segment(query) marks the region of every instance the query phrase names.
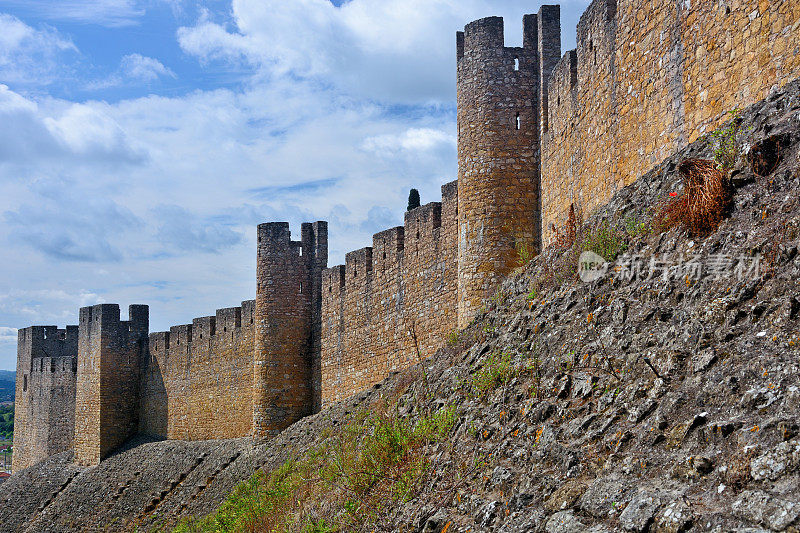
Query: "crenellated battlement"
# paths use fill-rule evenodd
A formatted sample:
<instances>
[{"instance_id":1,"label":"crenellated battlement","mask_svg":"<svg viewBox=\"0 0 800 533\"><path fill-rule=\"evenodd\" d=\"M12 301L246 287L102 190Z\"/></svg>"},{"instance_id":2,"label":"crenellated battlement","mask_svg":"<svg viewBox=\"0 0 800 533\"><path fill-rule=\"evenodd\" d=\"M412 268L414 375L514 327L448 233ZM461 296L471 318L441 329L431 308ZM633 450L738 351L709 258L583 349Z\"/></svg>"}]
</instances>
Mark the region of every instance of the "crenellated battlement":
<instances>
[{"instance_id":1,"label":"crenellated battlement","mask_svg":"<svg viewBox=\"0 0 800 533\"><path fill-rule=\"evenodd\" d=\"M253 328L254 301L244 301L240 307L217 309L214 316L210 316L194 318L191 324L172 326L169 331L149 333L149 341L150 351L169 352L171 338L174 346L187 346L192 344L193 340L212 339L218 334L234 333L244 328Z\"/></svg>"},{"instance_id":2,"label":"crenellated battlement","mask_svg":"<svg viewBox=\"0 0 800 533\"><path fill-rule=\"evenodd\" d=\"M345 263L322 271L321 365L322 404L326 405L359 391L394 371L412 364L417 356L417 347L424 355L432 354L439 345L443 334L455 326L455 273L457 242L456 238L458 190L456 181L442 186L442 201L429 203L404 213L404 224L373 234L372 246L347 253ZM416 334L419 346L415 347L410 339L412 329Z\"/></svg>"},{"instance_id":3,"label":"crenellated battlement","mask_svg":"<svg viewBox=\"0 0 800 533\"><path fill-rule=\"evenodd\" d=\"M403 256L405 240L405 227L398 226L390 229L379 232L373 235L373 261L374 265L373 270L376 276L384 276L388 270L391 273L401 264Z\"/></svg>"}]
</instances>

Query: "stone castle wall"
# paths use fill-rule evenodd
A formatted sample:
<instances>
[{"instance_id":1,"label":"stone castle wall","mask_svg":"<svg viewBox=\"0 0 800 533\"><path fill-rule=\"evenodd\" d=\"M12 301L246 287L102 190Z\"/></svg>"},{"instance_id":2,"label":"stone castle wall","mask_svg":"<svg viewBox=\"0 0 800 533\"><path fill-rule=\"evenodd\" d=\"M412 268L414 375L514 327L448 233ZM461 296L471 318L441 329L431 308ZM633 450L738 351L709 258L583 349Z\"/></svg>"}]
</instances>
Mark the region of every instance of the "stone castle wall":
<instances>
[{"instance_id":1,"label":"stone castle wall","mask_svg":"<svg viewBox=\"0 0 800 533\"><path fill-rule=\"evenodd\" d=\"M769 2L753 0L662 2L654 0L594 0L578 24L576 49L561 57L559 6L543 6L538 14L523 17L523 47L504 47L503 20L495 16L473 22L457 33L458 143L459 178L442 187L442 200L406 212L404 224L373 235L372 246L348 253L344 265L327 268L327 223L302 224L300 241L292 241L287 222L259 225L255 299L163 332L149 334L147 306L130 306L130 321L120 321L119 306L107 304L81 309L80 325L61 330L48 326L19 330L14 471L20 470L52 454L73 447L79 464L95 464L137 431L161 438L195 440L246 436L270 437L309 413L370 387L388 375L435 353L452 331L467 325L500 280L520 263L520 247L533 254L551 241L573 205L586 214L657 163L720 123L729 109L748 106L800 74L800 5L788 0Z\"/></svg>"},{"instance_id":2,"label":"stone castle wall","mask_svg":"<svg viewBox=\"0 0 800 533\"><path fill-rule=\"evenodd\" d=\"M12 468L14 472L22 470L49 456L71 448L74 434L74 418L77 364L78 326L70 326L65 329L59 329L54 326L36 326L18 330L18 352L15 414L14 451Z\"/></svg>"},{"instance_id":3,"label":"stone castle wall","mask_svg":"<svg viewBox=\"0 0 800 533\"><path fill-rule=\"evenodd\" d=\"M727 2L696 0L689 2L662 2L658 0L595 0L584 13L578 26L576 50L567 52L557 65L549 87L548 126L542 141L542 199L544 244L552 242L554 228L563 225L572 203L585 214L607 201L616 190L628 184L668 156L718 126L732 109L746 107L766 97L770 91L800 76L800 3L789 1L734 0Z\"/></svg>"},{"instance_id":4,"label":"stone castle wall","mask_svg":"<svg viewBox=\"0 0 800 533\"><path fill-rule=\"evenodd\" d=\"M149 334L149 356L142 367L140 396L140 433L168 439L189 440L222 439L250 435L252 426L254 327L255 301L244 301L240 307L217 310L214 317L195 318L191 324L174 326L167 332L158 332Z\"/></svg>"},{"instance_id":5,"label":"stone castle wall","mask_svg":"<svg viewBox=\"0 0 800 533\"><path fill-rule=\"evenodd\" d=\"M442 186L442 202L429 203L406 213L404 226L383 231L373 236L373 246L348 253L345 265L335 266L324 271L322 277L321 370L322 402L323 406L348 397L380 381L390 373L416 363L420 358L432 355L456 327L457 209L458 203L456 181Z\"/></svg>"}]
</instances>

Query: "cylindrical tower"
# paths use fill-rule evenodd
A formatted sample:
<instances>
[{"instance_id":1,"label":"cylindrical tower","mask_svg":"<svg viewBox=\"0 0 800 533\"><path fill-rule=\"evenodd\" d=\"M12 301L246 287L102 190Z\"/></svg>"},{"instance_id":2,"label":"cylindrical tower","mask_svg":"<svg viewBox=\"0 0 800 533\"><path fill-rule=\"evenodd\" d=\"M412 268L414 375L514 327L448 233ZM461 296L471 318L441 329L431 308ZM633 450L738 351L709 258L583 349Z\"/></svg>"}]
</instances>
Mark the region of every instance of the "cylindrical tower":
<instances>
[{"instance_id":1,"label":"cylindrical tower","mask_svg":"<svg viewBox=\"0 0 800 533\"><path fill-rule=\"evenodd\" d=\"M521 247L538 251L540 245L539 216L540 61L539 60L538 15L526 15L524 19L524 42L521 48L504 47L503 19L499 17L484 18L471 23L457 35L458 178L458 325L465 328L502 278L519 264Z\"/></svg>"},{"instance_id":2,"label":"cylindrical tower","mask_svg":"<svg viewBox=\"0 0 800 533\"><path fill-rule=\"evenodd\" d=\"M316 273L315 262L317 243L311 225L304 229L303 242L291 241L288 222L262 224L258 226L257 288L255 310L255 338L253 404L253 433L256 438L273 436L304 416L311 414L313 407L312 363L312 295L315 289L312 280Z\"/></svg>"}]
</instances>

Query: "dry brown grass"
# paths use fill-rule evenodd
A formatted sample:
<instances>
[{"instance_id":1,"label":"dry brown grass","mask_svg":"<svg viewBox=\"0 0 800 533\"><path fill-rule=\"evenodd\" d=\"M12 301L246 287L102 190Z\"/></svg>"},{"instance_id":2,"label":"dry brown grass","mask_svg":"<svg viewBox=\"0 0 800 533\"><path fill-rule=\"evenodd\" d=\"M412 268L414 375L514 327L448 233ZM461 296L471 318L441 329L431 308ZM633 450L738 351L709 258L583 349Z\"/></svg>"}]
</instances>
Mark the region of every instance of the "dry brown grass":
<instances>
[{"instance_id":1,"label":"dry brown grass","mask_svg":"<svg viewBox=\"0 0 800 533\"><path fill-rule=\"evenodd\" d=\"M693 236L708 235L716 230L731 208L733 195L728 177L714 161L698 159L687 159L680 164L678 169L683 179L684 188L681 194L657 207L653 222L654 228L659 231L665 231L682 224Z\"/></svg>"}]
</instances>

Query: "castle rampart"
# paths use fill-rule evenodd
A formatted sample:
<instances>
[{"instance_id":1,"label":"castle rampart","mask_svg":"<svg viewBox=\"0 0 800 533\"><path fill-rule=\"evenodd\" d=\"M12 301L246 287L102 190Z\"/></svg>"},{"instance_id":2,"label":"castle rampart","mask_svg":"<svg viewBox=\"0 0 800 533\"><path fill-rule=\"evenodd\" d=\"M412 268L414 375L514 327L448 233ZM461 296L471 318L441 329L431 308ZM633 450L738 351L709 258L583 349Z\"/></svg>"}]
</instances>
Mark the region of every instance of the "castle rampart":
<instances>
[{"instance_id":1,"label":"castle rampart","mask_svg":"<svg viewBox=\"0 0 800 533\"><path fill-rule=\"evenodd\" d=\"M434 202L406 212L404 226L389 229L373 235L373 246L348 253L344 264L327 269L322 275L322 394L323 406L350 396L381 380L391 372L402 369L433 353L456 326L456 239L458 195L456 182L442 186L442 203Z\"/></svg>"},{"instance_id":2,"label":"castle rampart","mask_svg":"<svg viewBox=\"0 0 800 533\"><path fill-rule=\"evenodd\" d=\"M766 97L770 91L800 76L800 48L797 37L800 8L790 1L764 2L755 1L717 2L709 0L666 3L655 0L595 0L584 13L577 28L577 49L562 58L553 77L548 115L550 126L542 142L542 214L545 245L553 239L553 228L562 225L572 204L585 214L605 203L616 190L632 182L656 164L718 125L730 110L748 106Z\"/></svg>"},{"instance_id":3,"label":"castle rampart","mask_svg":"<svg viewBox=\"0 0 800 533\"><path fill-rule=\"evenodd\" d=\"M140 393L140 433L168 439L197 440L239 437L251 434L252 422L252 389L254 338L254 301L246 301L239 307L216 310L216 316L194 319L191 325L174 326L169 332L156 332L149 335L149 360L142 370Z\"/></svg>"},{"instance_id":4,"label":"castle rampart","mask_svg":"<svg viewBox=\"0 0 800 533\"><path fill-rule=\"evenodd\" d=\"M301 417L377 383L387 375L434 354L451 332L468 324L499 283L525 256L550 243L573 205L584 215L657 163L720 123L728 110L752 104L800 73L800 4L786 0L759 2L755 0L670 2L651 0L595 0L579 20L576 47L561 57L559 7L551 5L523 18L523 47L505 47L503 19L491 17L472 22L456 35L459 179L442 187L442 199L406 212L403 225L374 234L371 246L348 253L344 264L327 269L328 233L325 221L301 225L300 241L292 241L287 222L259 225L255 300L150 335L147 306L130 306L130 321L120 321L118 306L107 304L80 309L80 325L61 330L52 326L27 328L19 331L14 471L25 468L54 453L73 447L80 464L94 465L136 431L161 438L189 440L274 435Z\"/></svg>"}]
</instances>

